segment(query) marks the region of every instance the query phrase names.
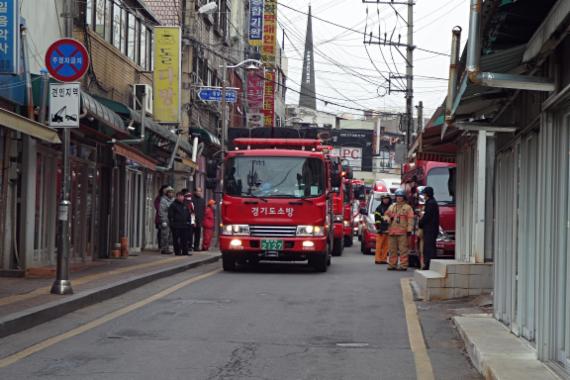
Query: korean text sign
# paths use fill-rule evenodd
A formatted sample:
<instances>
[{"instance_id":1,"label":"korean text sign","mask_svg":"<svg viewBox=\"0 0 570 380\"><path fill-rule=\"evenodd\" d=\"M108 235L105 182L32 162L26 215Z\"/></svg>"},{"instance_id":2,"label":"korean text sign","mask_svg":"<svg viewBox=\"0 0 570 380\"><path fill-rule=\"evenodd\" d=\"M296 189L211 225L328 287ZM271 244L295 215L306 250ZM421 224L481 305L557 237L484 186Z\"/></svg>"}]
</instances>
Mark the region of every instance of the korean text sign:
<instances>
[{"instance_id":1,"label":"korean text sign","mask_svg":"<svg viewBox=\"0 0 570 380\"><path fill-rule=\"evenodd\" d=\"M49 125L53 128L79 128L80 108L80 82L69 82L67 83L51 83L49 86Z\"/></svg>"},{"instance_id":2,"label":"korean text sign","mask_svg":"<svg viewBox=\"0 0 570 380\"><path fill-rule=\"evenodd\" d=\"M264 123L265 127L274 127L275 111L275 79L276 77L274 71L266 71L265 76L265 80L264 99L263 103L264 107L263 112L265 117L265 121Z\"/></svg>"},{"instance_id":3,"label":"korean text sign","mask_svg":"<svg viewBox=\"0 0 570 380\"><path fill-rule=\"evenodd\" d=\"M249 41L250 45L255 46L261 46L263 42L263 26L264 4L264 0L250 0L249 15Z\"/></svg>"},{"instance_id":4,"label":"korean text sign","mask_svg":"<svg viewBox=\"0 0 570 380\"><path fill-rule=\"evenodd\" d=\"M259 73L255 71L249 71L247 74L247 97L248 105L251 110L260 110L263 108L264 92L264 77Z\"/></svg>"},{"instance_id":5,"label":"korean text sign","mask_svg":"<svg viewBox=\"0 0 570 380\"><path fill-rule=\"evenodd\" d=\"M19 42L19 17L18 6L19 2L15 0L2 0L0 3L0 73L5 74L18 74L19 68L19 59L20 55Z\"/></svg>"},{"instance_id":6,"label":"korean text sign","mask_svg":"<svg viewBox=\"0 0 570 380\"><path fill-rule=\"evenodd\" d=\"M157 120L163 123L178 123L180 118L180 92L181 68L180 64L181 38L180 27L155 27L154 60L155 64L153 76L154 94L154 115Z\"/></svg>"},{"instance_id":7,"label":"korean text sign","mask_svg":"<svg viewBox=\"0 0 570 380\"><path fill-rule=\"evenodd\" d=\"M269 64L274 65L276 57L276 47L277 9L277 0L265 0L264 11L263 37L262 52L262 61Z\"/></svg>"}]
</instances>

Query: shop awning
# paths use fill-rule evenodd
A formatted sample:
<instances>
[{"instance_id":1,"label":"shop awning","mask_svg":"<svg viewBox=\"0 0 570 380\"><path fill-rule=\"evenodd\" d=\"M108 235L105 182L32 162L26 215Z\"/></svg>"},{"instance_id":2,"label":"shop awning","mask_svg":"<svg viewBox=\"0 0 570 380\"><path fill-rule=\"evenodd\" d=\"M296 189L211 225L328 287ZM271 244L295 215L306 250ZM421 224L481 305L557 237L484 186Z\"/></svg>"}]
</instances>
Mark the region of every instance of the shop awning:
<instances>
[{"instance_id":1,"label":"shop awning","mask_svg":"<svg viewBox=\"0 0 570 380\"><path fill-rule=\"evenodd\" d=\"M205 143L217 146L221 146L221 143L217 136L212 133L209 131L203 128L190 128L189 133L190 131L190 135L199 137L200 140Z\"/></svg>"},{"instance_id":2,"label":"shop awning","mask_svg":"<svg viewBox=\"0 0 570 380\"><path fill-rule=\"evenodd\" d=\"M123 121L119 115L87 93L81 90L81 98L82 112L86 113L96 119L101 123L121 134L128 136L130 135Z\"/></svg>"},{"instance_id":3,"label":"shop awning","mask_svg":"<svg viewBox=\"0 0 570 380\"><path fill-rule=\"evenodd\" d=\"M119 102L97 96L94 96L94 98L108 108L126 118L131 120L140 125L141 121L141 117L140 113L125 105ZM157 123L148 116L145 120L145 128L163 139L175 144L178 136L174 133L166 126L161 125ZM183 151L190 155L192 154L192 148L189 142L185 140L180 140L179 146Z\"/></svg>"},{"instance_id":4,"label":"shop awning","mask_svg":"<svg viewBox=\"0 0 570 380\"><path fill-rule=\"evenodd\" d=\"M61 142L57 133L55 130L22 116L4 109L0 107L0 125L44 141L50 143L59 144Z\"/></svg>"},{"instance_id":5,"label":"shop awning","mask_svg":"<svg viewBox=\"0 0 570 380\"><path fill-rule=\"evenodd\" d=\"M157 166L155 161L147 157L133 148L125 145L116 144L112 146L113 152L135 162L140 165L151 170L156 171Z\"/></svg>"}]
</instances>

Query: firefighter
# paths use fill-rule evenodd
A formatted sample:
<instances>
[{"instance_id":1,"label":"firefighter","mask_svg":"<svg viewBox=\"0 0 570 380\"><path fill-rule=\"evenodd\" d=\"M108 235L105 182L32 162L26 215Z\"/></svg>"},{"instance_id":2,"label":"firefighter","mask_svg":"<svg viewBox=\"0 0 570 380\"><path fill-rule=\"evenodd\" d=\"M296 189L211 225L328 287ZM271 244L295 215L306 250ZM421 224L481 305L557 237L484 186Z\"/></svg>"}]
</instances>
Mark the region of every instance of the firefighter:
<instances>
[{"instance_id":1,"label":"firefighter","mask_svg":"<svg viewBox=\"0 0 570 380\"><path fill-rule=\"evenodd\" d=\"M422 193L426 199L424 213L419 222L419 226L423 231L423 243L424 241L423 250L423 270L429 270L431 260L436 254L436 241L439 231L439 209L438 204L434 196L434 189L431 187L427 187L423 189Z\"/></svg>"},{"instance_id":2,"label":"firefighter","mask_svg":"<svg viewBox=\"0 0 570 380\"><path fill-rule=\"evenodd\" d=\"M388 246L388 230L389 224L384 218L386 212L389 208L392 203L391 197L389 193L384 193L381 197L381 202L376 209L374 214L375 216L375 223L377 232L376 241L375 260L375 264L387 264Z\"/></svg>"},{"instance_id":3,"label":"firefighter","mask_svg":"<svg viewBox=\"0 0 570 380\"><path fill-rule=\"evenodd\" d=\"M391 205L385 215L384 219L390 223L388 231L389 237L389 247L390 253L388 270L395 270L406 271L408 267L408 255L409 247L408 236L410 236L414 225L414 213L412 207L405 202L406 194L404 190L400 189L395 192L396 199L396 203ZM400 262L398 267L398 252L400 257Z\"/></svg>"}]
</instances>

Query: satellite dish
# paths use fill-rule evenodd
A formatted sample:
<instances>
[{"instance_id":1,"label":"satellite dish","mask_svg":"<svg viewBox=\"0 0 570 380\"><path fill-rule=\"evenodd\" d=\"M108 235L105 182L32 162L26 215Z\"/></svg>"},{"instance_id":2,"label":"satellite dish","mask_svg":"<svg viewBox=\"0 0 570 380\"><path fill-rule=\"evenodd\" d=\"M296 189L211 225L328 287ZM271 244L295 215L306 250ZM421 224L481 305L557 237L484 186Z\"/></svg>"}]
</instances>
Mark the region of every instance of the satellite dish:
<instances>
[{"instance_id":1,"label":"satellite dish","mask_svg":"<svg viewBox=\"0 0 570 380\"><path fill-rule=\"evenodd\" d=\"M215 12L216 11L218 7L216 2L212 1L200 7L198 11L199 14L211 14Z\"/></svg>"}]
</instances>

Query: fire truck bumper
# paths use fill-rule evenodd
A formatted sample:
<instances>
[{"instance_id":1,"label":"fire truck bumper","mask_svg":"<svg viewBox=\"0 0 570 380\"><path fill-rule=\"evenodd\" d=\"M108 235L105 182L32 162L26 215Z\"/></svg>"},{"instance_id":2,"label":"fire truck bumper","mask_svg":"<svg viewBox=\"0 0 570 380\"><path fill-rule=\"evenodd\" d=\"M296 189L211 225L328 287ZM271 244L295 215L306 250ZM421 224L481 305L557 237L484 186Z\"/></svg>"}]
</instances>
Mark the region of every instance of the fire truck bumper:
<instances>
[{"instance_id":1,"label":"fire truck bumper","mask_svg":"<svg viewBox=\"0 0 570 380\"><path fill-rule=\"evenodd\" d=\"M220 236L220 250L225 254L229 253L237 259L250 259L265 260L288 261L300 261L307 260L310 255L327 253L327 240L326 236L320 237L271 238L265 239L261 237L237 236Z\"/></svg>"}]
</instances>

